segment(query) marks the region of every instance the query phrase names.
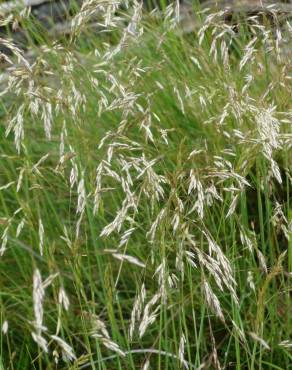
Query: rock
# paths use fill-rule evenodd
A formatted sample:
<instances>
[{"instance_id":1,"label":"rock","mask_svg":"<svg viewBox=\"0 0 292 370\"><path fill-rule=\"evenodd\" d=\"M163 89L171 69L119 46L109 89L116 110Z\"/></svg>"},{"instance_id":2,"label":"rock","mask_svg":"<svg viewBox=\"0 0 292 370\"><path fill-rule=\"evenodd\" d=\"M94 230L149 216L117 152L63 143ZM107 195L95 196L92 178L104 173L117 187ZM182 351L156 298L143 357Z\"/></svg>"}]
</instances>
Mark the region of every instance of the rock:
<instances>
[{"instance_id":1,"label":"rock","mask_svg":"<svg viewBox=\"0 0 292 370\"><path fill-rule=\"evenodd\" d=\"M209 12L224 10L224 15L222 16L225 22L231 24L235 24L241 19L256 16L260 22L265 18L269 20L272 25L277 22L277 24L283 22L289 18L292 18L292 1L258 0L207 0L200 3L203 9L209 9ZM186 33L194 31L198 26L196 11L193 6L192 3L187 0L182 6L181 21L183 32Z\"/></svg>"},{"instance_id":2,"label":"rock","mask_svg":"<svg viewBox=\"0 0 292 370\"><path fill-rule=\"evenodd\" d=\"M0 6L0 23L6 19L10 13L19 14L25 8L30 7L32 16L38 21L41 26L51 32L48 33L66 34L70 28L70 21L73 14L72 3L80 7L84 0L18 0L2 3ZM264 14L272 19L278 14L284 15L286 17L292 15L292 0L284 1L276 0L202 0L200 1L202 9L219 10L225 9L224 18L227 22L233 22L234 15L241 15L248 16ZM194 5L194 0L180 0L181 4L181 23L183 32L190 32L198 27L198 23L196 17L196 8ZM21 23L19 27L14 27L10 25L6 26L0 26L0 37L7 37L8 33L12 38L14 43L19 47L25 49L27 44L27 38L25 30L21 28ZM158 5L160 0L143 0L144 6L149 10ZM6 48L0 45L0 51L7 53L10 51ZM173 0L165 0L166 5Z\"/></svg>"},{"instance_id":3,"label":"rock","mask_svg":"<svg viewBox=\"0 0 292 370\"><path fill-rule=\"evenodd\" d=\"M30 8L31 14L30 16L35 18L41 27L49 31L54 27L60 27L60 25L69 21L72 17L72 4L74 3L75 7L80 6L83 0L60 0L25 0L21 1L10 1L0 5L0 24L11 14L19 15L25 8ZM20 48L25 49L28 42L26 32L21 26L21 24L16 26L12 23L4 26L0 26L0 37L11 37L14 43ZM9 54L9 50L7 48L0 45L0 51Z\"/></svg>"}]
</instances>

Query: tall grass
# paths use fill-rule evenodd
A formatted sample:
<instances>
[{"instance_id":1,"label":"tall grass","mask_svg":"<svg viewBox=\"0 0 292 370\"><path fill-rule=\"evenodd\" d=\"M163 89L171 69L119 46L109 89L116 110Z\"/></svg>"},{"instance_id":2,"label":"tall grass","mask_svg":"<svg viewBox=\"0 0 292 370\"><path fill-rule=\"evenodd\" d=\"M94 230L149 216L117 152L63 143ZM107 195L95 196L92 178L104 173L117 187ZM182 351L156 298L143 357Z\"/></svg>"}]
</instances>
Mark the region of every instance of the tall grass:
<instances>
[{"instance_id":1,"label":"tall grass","mask_svg":"<svg viewBox=\"0 0 292 370\"><path fill-rule=\"evenodd\" d=\"M193 33L183 35L178 25L178 8L167 6L162 21L149 18L138 3L121 13L114 2L87 1L74 19L70 37L59 42L31 46L34 56L30 60L10 41L1 40L10 51L7 87L1 93L1 201L0 295L1 309L0 368L25 369L288 369L291 364L291 276L292 271L291 218L291 63L288 46L292 31L289 23L280 28L252 19L233 26L225 23L222 13L198 14ZM97 33L87 27L97 9L100 18Z\"/></svg>"}]
</instances>

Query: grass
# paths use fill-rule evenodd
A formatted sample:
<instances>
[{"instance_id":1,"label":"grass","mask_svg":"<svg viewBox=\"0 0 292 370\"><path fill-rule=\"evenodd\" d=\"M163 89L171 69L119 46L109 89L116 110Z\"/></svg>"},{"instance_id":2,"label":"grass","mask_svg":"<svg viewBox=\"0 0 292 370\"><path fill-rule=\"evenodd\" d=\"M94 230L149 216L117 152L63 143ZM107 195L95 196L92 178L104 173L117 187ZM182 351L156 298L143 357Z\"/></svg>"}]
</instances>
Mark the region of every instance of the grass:
<instances>
[{"instance_id":1,"label":"grass","mask_svg":"<svg viewBox=\"0 0 292 370\"><path fill-rule=\"evenodd\" d=\"M10 69L10 84L1 99L0 223L2 238L0 265L1 303L0 369L203 369L291 369L291 274L292 270L291 219L291 64L284 41L266 24L262 29L255 24L241 24L235 32L217 15L212 18L204 16L193 33L181 36L172 13L159 22L142 15L138 4L132 11L132 23L124 13L126 24L121 24L114 13L104 32L95 35L86 25L93 5L88 3L78 16L81 26L72 30L72 36L57 43L48 42L46 47L31 44L35 54L34 63L18 57L19 62ZM289 40L289 29L278 31ZM16 57L18 53L14 45L8 45Z\"/></svg>"}]
</instances>

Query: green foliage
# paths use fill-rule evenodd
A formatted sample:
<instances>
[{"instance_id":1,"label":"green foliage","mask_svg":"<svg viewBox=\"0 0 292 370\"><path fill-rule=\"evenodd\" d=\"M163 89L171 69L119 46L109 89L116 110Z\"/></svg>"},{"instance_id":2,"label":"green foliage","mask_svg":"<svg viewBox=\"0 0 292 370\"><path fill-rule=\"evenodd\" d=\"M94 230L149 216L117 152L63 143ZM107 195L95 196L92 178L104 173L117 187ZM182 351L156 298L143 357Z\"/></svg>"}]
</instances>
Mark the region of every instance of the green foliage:
<instances>
[{"instance_id":1,"label":"green foliage","mask_svg":"<svg viewBox=\"0 0 292 370\"><path fill-rule=\"evenodd\" d=\"M18 57L19 52L11 43L10 48L18 60L10 69L9 85L2 97L1 108L2 136L0 150L0 224L2 236L0 251L0 297L1 311L0 368L24 369L147 369L147 360L153 369L203 368L210 369L288 369L291 362L291 279L292 265L291 236L291 63L281 38L266 26L262 28L254 24L233 30L218 14L199 21L195 32L182 36L171 14L161 21L141 17L141 8L137 4L130 19L124 14L124 23L120 22L120 14L111 14L111 20L101 33L88 32L86 12L75 15L82 27L72 28L71 38L43 47L35 47L34 63Z\"/></svg>"}]
</instances>

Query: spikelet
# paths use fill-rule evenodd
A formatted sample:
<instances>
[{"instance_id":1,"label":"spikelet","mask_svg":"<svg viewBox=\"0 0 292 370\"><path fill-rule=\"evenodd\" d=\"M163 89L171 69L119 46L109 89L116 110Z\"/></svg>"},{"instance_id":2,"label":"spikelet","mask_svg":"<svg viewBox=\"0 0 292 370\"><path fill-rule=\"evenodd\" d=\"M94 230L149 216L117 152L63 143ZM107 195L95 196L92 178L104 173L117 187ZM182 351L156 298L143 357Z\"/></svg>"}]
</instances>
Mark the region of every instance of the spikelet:
<instances>
[{"instance_id":1,"label":"spikelet","mask_svg":"<svg viewBox=\"0 0 292 370\"><path fill-rule=\"evenodd\" d=\"M261 346L265 349L269 350L271 349L267 342L262 338L257 335L256 333L252 332L249 333L249 334L252 338L253 339L257 342L260 343Z\"/></svg>"},{"instance_id":2,"label":"spikelet","mask_svg":"<svg viewBox=\"0 0 292 370\"><path fill-rule=\"evenodd\" d=\"M135 329L136 322L139 322L141 317L142 311L142 310L146 296L146 291L145 286L146 285L142 284L141 290L139 294L137 296L135 300L131 314L131 317L129 329L129 336L130 340L132 340L134 331Z\"/></svg>"},{"instance_id":3,"label":"spikelet","mask_svg":"<svg viewBox=\"0 0 292 370\"><path fill-rule=\"evenodd\" d=\"M98 317L95 315L89 314L92 328L91 331L91 337L96 339L100 341L105 347L111 350L119 355L123 357L125 356L125 352L120 348L118 344L113 341L110 337L109 333L104 322Z\"/></svg>"},{"instance_id":4,"label":"spikelet","mask_svg":"<svg viewBox=\"0 0 292 370\"><path fill-rule=\"evenodd\" d=\"M161 297L160 293L156 293L146 305L144 309L142 319L139 326L139 336L141 339L144 335L148 327L155 322L160 307L159 305L152 311L153 308L158 302Z\"/></svg>"},{"instance_id":5,"label":"spikelet","mask_svg":"<svg viewBox=\"0 0 292 370\"><path fill-rule=\"evenodd\" d=\"M186 339L183 333L180 338L179 347L178 355L181 365L182 366L183 366L187 369L189 369L188 363L186 361L184 356L185 348Z\"/></svg>"},{"instance_id":6,"label":"spikelet","mask_svg":"<svg viewBox=\"0 0 292 370\"><path fill-rule=\"evenodd\" d=\"M35 269L33 277L33 303L35 320L34 323L35 332L32 332L32 336L34 340L44 352L48 352L48 348L46 339L42 336L42 332L47 329L43 326L43 318L44 312L43 307L43 303L45 292L40 272L38 269Z\"/></svg>"},{"instance_id":7,"label":"spikelet","mask_svg":"<svg viewBox=\"0 0 292 370\"><path fill-rule=\"evenodd\" d=\"M1 330L4 335L6 335L8 332L9 324L8 326L8 322L9 321L5 320L2 325L2 329Z\"/></svg>"},{"instance_id":8,"label":"spikelet","mask_svg":"<svg viewBox=\"0 0 292 370\"><path fill-rule=\"evenodd\" d=\"M63 287L62 286L59 290L58 299L59 304L63 307L64 307L65 310L68 311L69 307L70 304L69 299Z\"/></svg>"},{"instance_id":9,"label":"spikelet","mask_svg":"<svg viewBox=\"0 0 292 370\"><path fill-rule=\"evenodd\" d=\"M60 347L62 351L62 356L64 361L66 362L70 362L76 360L76 357L73 350L71 346L62 339L59 337L55 335L51 335L51 337Z\"/></svg>"}]
</instances>

